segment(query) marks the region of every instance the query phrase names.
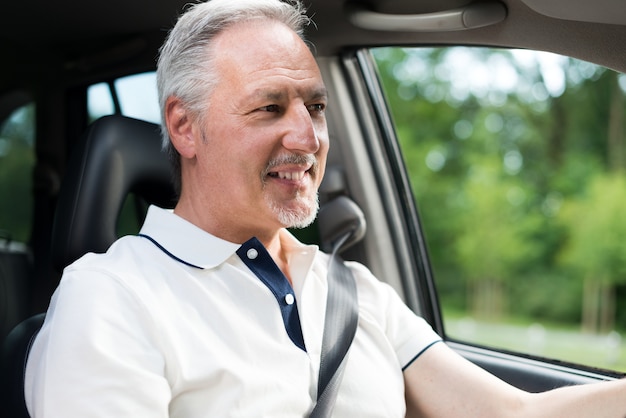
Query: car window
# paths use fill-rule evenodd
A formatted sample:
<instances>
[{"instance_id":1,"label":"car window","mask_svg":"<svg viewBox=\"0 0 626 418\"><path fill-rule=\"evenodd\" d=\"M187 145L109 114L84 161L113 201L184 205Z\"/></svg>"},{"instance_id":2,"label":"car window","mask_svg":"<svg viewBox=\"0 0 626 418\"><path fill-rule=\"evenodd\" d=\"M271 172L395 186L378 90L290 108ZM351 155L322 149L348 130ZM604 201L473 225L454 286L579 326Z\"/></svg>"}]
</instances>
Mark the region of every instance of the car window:
<instances>
[{"instance_id":1,"label":"car window","mask_svg":"<svg viewBox=\"0 0 626 418\"><path fill-rule=\"evenodd\" d=\"M32 219L33 195L32 173L35 161L34 141L35 135L35 104L28 104L17 109L5 120L0 123L0 240L1 244L12 243L28 243L30 238Z\"/></svg>"},{"instance_id":2,"label":"car window","mask_svg":"<svg viewBox=\"0 0 626 418\"><path fill-rule=\"evenodd\" d=\"M439 296L447 339L626 372L626 355L623 341L626 336L626 206L625 76L602 67L563 56L532 51L457 47L449 48L383 48L373 50L420 215Z\"/></svg>"},{"instance_id":3,"label":"car window","mask_svg":"<svg viewBox=\"0 0 626 418\"><path fill-rule=\"evenodd\" d=\"M113 114L119 114L155 123L159 123L161 119L158 104L155 71L126 76L116 79L111 82L101 82L88 87L88 113L90 122L102 116Z\"/></svg>"}]
</instances>

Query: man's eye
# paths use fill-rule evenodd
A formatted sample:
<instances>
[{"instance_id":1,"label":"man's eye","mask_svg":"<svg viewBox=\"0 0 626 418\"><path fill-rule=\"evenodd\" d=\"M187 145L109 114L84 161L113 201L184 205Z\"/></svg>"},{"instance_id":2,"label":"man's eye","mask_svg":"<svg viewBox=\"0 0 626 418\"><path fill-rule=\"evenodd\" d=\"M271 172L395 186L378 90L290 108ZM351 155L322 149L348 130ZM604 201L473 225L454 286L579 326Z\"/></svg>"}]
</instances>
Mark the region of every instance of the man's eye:
<instances>
[{"instance_id":1,"label":"man's eye","mask_svg":"<svg viewBox=\"0 0 626 418\"><path fill-rule=\"evenodd\" d=\"M260 110L266 111L269 112L279 112L280 109L278 105L276 105L272 104L274 105L269 105L261 107Z\"/></svg>"},{"instance_id":2,"label":"man's eye","mask_svg":"<svg viewBox=\"0 0 626 418\"><path fill-rule=\"evenodd\" d=\"M325 111L326 105L322 103L318 103L320 104L313 104L308 106L310 112L319 112L321 113Z\"/></svg>"}]
</instances>

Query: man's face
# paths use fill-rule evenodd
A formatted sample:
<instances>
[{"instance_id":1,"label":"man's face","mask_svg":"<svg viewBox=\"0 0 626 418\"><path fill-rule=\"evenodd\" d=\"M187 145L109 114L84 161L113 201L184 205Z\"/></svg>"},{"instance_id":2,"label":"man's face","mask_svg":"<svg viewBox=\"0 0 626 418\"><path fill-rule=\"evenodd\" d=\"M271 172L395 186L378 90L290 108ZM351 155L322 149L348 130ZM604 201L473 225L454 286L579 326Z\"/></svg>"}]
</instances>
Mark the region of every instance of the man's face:
<instances>
[{"instance_id":1,"label":"man's face","mask_svg":"<svg viewBox=\"0 0 626 418\"><path fill-rule=\"evenodd\" d=\"M197 155L198 167L202 174L203 188L209 200L217 200L220 207L244 226L280 227L287 226L303 226L313 220L317 211L317 190L322 179L329 145L325 115L326 91L317 65L308 48L296 34L281 24L269 21L239 24L226 30L216 38L213 50L218 78L216 87L208 99L209 104L202 128L203 143Z\"/></svg>"}]
</instances>

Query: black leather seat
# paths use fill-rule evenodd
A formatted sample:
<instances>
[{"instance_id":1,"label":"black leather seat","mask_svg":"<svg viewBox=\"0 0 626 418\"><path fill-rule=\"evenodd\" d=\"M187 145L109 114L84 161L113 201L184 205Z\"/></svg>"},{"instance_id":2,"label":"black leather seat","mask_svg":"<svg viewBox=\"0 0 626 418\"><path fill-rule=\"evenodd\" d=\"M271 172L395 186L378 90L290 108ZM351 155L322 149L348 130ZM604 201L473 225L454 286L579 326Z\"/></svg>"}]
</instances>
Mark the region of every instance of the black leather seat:
<instances>
[{"instance_id":1,"label":"black leather seat","mask_svg":"<svg viewBox=\"0 0 626 418\"><path fill-rule=\"evenodd\" d=\"M52 253L54 266L60 270L87 252L104 252L118 237L116 232L117 220L127 196L131 193L147 205L152 203L165 207L174 207L174 189L171 179L170 166L166 155L162 152L159 125L115 115L105 117L93 123L83 137L79 146L72 154L61 190L55 216L52 241ZM23 396L24 368L30 346L45 317L43 313L26 320L16 326L5 340L0 366L2 383L0 390L1 404L8 418L28 418Z\"/></svg>"},{"instance_id":2,"label":"black leather seat","mask_svg":"<svg viewBox=\"0 0 626 418\"><path fill-rule=\"evenodd\" d=\"M0 371L2 382L0 397L2 408L7 418L29 418L24 399L24 375L27 356L35 336L41 327L46 314L42 313L33 316L19 323L8 335L4 341Z\"/></svg>"},{"instance_id":3,"label":"black leather seat","mask_svg":"<svg viewBox=\"0 0 626 418\"><path fill-rule=\"evenodd\" d=\"M56 212L52 236L52 250L53 262L58 269L62 269L87 252L104 252L118 238L116 228L119 214L128 195L132 193L146 202L170 208L174 206L174 190L169 162L166 155L161 150L160 127L154 124L121 116L114 115L105 117L95 122L86 133L78 149L74 152L64 179Z\"/></svg>"},{"instance_id":4,"label":"black leather seat","mask_svg":"<svg viewBox=\"0 0 626 418\"><path fill-rule=\"evenodd\" d=\"M157 125L120 116L107 116L95 122L90 127L70 160L67 173L63 182L55 217L52 239L53 264L60 270L88 252L104 252L117 239L116 226L123 205L128 195L132 193L148 204L154 204L164 207L174 207L174 190L169 162L165 153L161 151L160 131ZM24 369L29 349L36 334L44 321L44 314L40 314L21 323L12 331L3 348L2 359L2 405L10 418L28 418L23 395ZM320 244L323 249L329 250L337 238L349 230L356 231L342 249L355 244L363 237L365 230L365 219L359 207L343 194L345 188L340 173L331 169L326 173L332 187L326 186L326 203L322 206L318 219Z\"/></svg>"}]
</instances>

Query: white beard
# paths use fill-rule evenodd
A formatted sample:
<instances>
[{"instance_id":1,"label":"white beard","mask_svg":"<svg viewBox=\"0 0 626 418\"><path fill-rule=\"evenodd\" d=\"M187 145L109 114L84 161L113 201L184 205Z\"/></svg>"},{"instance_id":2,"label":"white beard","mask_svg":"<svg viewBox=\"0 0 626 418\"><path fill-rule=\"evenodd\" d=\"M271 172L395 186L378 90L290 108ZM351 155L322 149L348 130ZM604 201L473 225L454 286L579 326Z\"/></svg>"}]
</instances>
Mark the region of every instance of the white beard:
<instances>
[{"instance_id":1,"label":"white beard","mask_svg":"<svg viewBox=\"0 0 626 418\"><path fill-rule=\"evenodd\" d=\"M272 199L272 197L266 194L265 199L268 206L275 215L280 223L287 228L304 228L310 225L316 218L319 207L319 200L317 192L311 196L303 196L298 192L294 199L295 201L290 202L290 206L296 206L292 209L288 209L280 203ZM275 158L268 162L267 166L261 177L265 188L265 179L272 168L282 164L294 163L295 164L309 164L312 166L311 171L312 176L318 172L318 165L314 156L310 154L289 154Z\"/></svg>"},{"instance_id":2,"label":"white beard","mask_svg":"<svg viewBox=\"0 0 626 418\"><path fill-rule=\"evenodd\" d=\"M268 195L266 198L268 205L279 221L285 228L304 228L310 225L316 218L319 207L319 201L317 193L314 197L304 197L300 196L296 197L299 204L297 209L288 209L274 201Z\"/></svg>"}]
</instances>

